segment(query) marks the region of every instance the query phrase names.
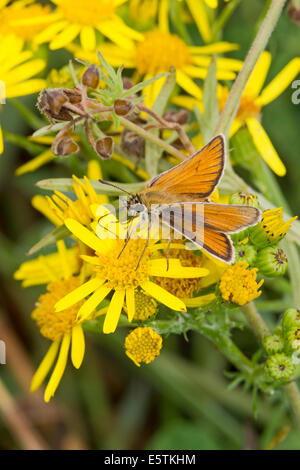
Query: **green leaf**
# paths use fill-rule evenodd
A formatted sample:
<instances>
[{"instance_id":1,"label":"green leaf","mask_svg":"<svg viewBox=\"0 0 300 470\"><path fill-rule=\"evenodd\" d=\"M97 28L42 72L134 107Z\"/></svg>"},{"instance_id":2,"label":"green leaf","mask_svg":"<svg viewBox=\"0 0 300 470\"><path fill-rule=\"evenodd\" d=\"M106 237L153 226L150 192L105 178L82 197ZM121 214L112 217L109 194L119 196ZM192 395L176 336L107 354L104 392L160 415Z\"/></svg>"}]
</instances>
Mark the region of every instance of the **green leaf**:
<instances>
[{"instance_id":1,"label":"green leaf","mask_svg":"<svg viewBox=\"0 0 300 470\"><path fill-rule=\"evenodd\" d=\"M64 192L74 192L73 184L74 180L71 178L56 178L52 179L41 180L35 184L40 188L47 190L58 190ZM122 190L117 188L112 187L96 181L89 181L95 190L99 194L105 194L115 196L123 194ZM137 182L139 183L125 184L119 184L120 188L122 188L126 191L133 193L137 192L145 188L145 182Z\"/></svg>"},{"instance_id":2,"label":"green leaf","mask_svg":"<svg viewBox=\"0 0 300 470\"><path fill-rule=\"evenodd\" d=\"M57 123L53 125L50 124L39 129L32 134L32 137L38 137L46 135L60 131L66 124L65 122L61 123Z\"/></svg>"},{"instance_id":3,"label":"green leaf","mask_svg":"<svg viewBox=\"0 0 300 470\"><path fill-rule=\"evenodd\" d=\"M117 78L117 75L114 69L106 60L100 51L97 51L97 55L100 63L104 69L105 69L108 74L108 75L114 82Z\"/></svg>"},{"instance_id":4,"label":"green leaf","mask_svg":"<svg viewBox=\"0 0 300 470\"><path fill-rule=\"evenodd\" d=\"M3 130L3 135L5 139L6 140L28 151L31 155L36 156L45 151L45 147L39 144L29 141L26 137L8 132Z\"/></svg>"},{"instance_id":5,"label":"green leaf","mask_svg":"<svg viewBox=\"0 0 300 470\"><path fill-rule=\"evenodd\" d=\"M172 93L176 84L176 70L172 67L154 103L153 110L157 115L162 116ZM155 176L157 174L158 162L164 150L151 142L146 140L145 153L145 158L146 170L151 177ZM160 130L156 129L152 129L151 133L158 136Z\"/></svg>"},{"instance_id":6,"label":"green leaf","mask_svg":"<svg viewBox=\"0 0 300 470\"><path fill-rule=\"evenodd\" d=\"M203 100L204 107L205 113L205 118L211 130L210 135L208 140L210 140L213 136L214 129L216 128L219 116L219 106L217 96L217 73L216 60L215 56L213 56L210 64L208 70L206 78L204 83Z\"/></svg>"},{"instance_id":7,"label":"green leaf","mask_svg":"<svg viewBox=\"0 0 300 470\"><path fill-rule=\"evenodd\" d=\"M29 250L28 255L32 255L33 254L45 247L55 243L59 240L66 238L70 233L68 229L63 225L56 228L51 232L44 237Z\"/></svg>"},{"instance_id":8,"label":"green leaf","mask_svg":"<svg viewBox=\"0 0 300 470\"><path fill-rule=\"evenodd\" d=\"M160 79L161 78L169 75L169 71L165 73L159 74L152 78L145 81L139 83L122 93L122 98L125 98L132 95L133 94L135 94L143 89L152 83Z\"/></svg>"}]
</instances>

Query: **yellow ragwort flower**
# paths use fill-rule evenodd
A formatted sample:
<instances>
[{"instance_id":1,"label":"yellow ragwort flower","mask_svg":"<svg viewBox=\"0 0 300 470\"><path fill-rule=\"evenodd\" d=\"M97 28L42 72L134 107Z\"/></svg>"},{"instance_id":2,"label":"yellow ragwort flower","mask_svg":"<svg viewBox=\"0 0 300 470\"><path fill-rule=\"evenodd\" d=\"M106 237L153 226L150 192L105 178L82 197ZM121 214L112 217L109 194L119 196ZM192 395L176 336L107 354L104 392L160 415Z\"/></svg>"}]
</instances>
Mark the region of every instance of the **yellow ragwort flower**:
<instances>
[{"instance_id":1,"label":"yellow ragwort flower","mask_svg":"<svg viewBox=\"0 0 300 470\"><path fill-rule=\"evenodd\" d=\"M83 260L94 267L95 275L87 282L59 301L56 305L57 311L67 308L92 294L83 304L78 313L78 319L88 319L98 305L113 291L113 294L105 318L103 328L103 333L113 333L117 326L122 309L125 303L129 322L135 317L135 289L140 289L171 309L177 311L186 311L185 304L175 296L171 294L151 280L151 278L160 275L173 278L206 276L209 272L204 268L182 266L178 259L170 259L168 268L166 259L152 259L152 253L160 247L156 240L150 239L147 245L147 239L130 237L125 249L124 245L127 232L127 224L123 225L116 220L115 216L104 207L95 205L92 209L97 216L102 222L91 224L93 231L85 227L76 220L72 219L65 220L65 224L72 234L95 252L95 256L82 256ZM111 236L114 230L116 236Z\"/></svg>"},{"instance_id":2,"label":"yellow ragwort flower","mask_svg":"<svg viewBox=\"0 0 300 470\"><path fill-rule=\"evenodd\" d=\"M26 41L30 41L48 25L53 21L51 14L51 9L49 5L45 6L32 0L15 0L14 2L10 2L10 0L0 0L0 36L3 36L13 34Z\"/></svg>"},{"instance_id":3,"label":"yellow ragwort flower","mask_svg":"<svg viewBox=\"0 0 300 470\"><path fill-rule=\"evenodd\" d=\"M41 334L52 342L49 349L34 375L31 384L31 391L36 391L41 385L50 371L58 355L57 361L45 390L44 398L47 403L54 394L59 384L64 372L67 362L69 351L71 347L71 359L75 368L79 368L84 358L85 346L85 340L81 322L76 316L82 302L78 302L69 308L63 310L58 314L55 309L55 305L59 299L80 286L84 280L81 275L77 276L73 276L73 268L66 253L67 251L63 241L58 242L60 259L61 270L63 277L60 272L57 278L54 271L52 271L52 280L47 286L47 292L39 297L36 307L32 314L32 316L40 330Z\"/></svg>"},{"instance_id":4,"label":"yellow ragwort flower","mask_svg":"<svg viewBox=\"0 0 300 470\"><path fill-rule=\"evenodd\" d=\"M18 97L34 93L45 87L45 80L38 78L32 78L44 69L46 64L43 59L32 59L33 53L28 50L23 50L24 40L12 34L0 37L0 109L2 104L5 103L5 99ZM0 124L0 154L4 152L1 126Z\"/></svg>"},{"instance_id":5,"label":"yellow ragwort flower","mask_svg":"<svg viewBox=\"0 0 300 470\"><path fill-rule=\"evenodd\" d=\"M121 44L116 45L106 42L102 43L92 51L86 51L73 44L69 48L74 55L95 64L99 63L96 51L100 48L102 54L109 59L111 65L117 67L123 65L127 68L135 68L139 76L148 79L162 72L168 72L171 66L176 67L176 79L179 86L197 99L202 99L202 91L192 78L205 78L212 54L221 53L237 49L237 45L226 42L220 42L205 46L189 46L177 35L170 32L168 21L168 8L160 8L158 27L140 35L135 41L130 49ZM242 62L236 59L220 58L217 61L217 75L219 79L231 80L235 78L235 72L241 70ZM145 95L145 104L151 107L161 88L164 78L148 85Z\"/></svg>"},{"instance_id":6,"label":"yellow ragwort flower","mask_svg":"<svg viewBox=\"0 0 300 470\"><path fill-rule=\"evenodd\" d=\"M96 35L98 32L121 47L128 50L133 46L133 40L140 40L140 34L126 25L123 21L117 14L117 8L128 1L126 0L51 0L57 5L52 15L56 21L35 37L35 43L40 44L46 42L50 42L49 48L53 50L65 47L73 41L79 36L81 45L84 50L93 50L96 46Z\"/></svg>"},{"instance_id":7,"label":"yellow ragwort flower","mask_svg":"<svg viewBox=\"0 0 300 470\"><path fill-rule=\"evenodd\" d=\"M268 51L264 51L261 55L251 75L242 95L239 108L237 114L230 130L230 136L234 135L243 125L246 125L252 137L254 143L261 156L273 171L279 176L284 176L286 172L285 167L261 123L260 117L261 109L268 104L276 99L290 84L300 72L300 57L293 58L270 83L264 89L263 86L265 81L271 64L271 55ZM187 96L179 96L174 98L173 102L178 105L192 110L194 105L198 105L200 110L204 111L203 102ZM229 88L218 84L218 95L220 110L221 112L229 95Z\"/></svg>"},{"instance_id":8,"label":"yellow ragwort flower","mask_svg":"<svg viewBox=\"0 0 300 470\"><path fill-rule=\"evenodd\" d=\"M241 306L247 304L261 295L261 291L259 289L265 280L258 281L257 283L256 278L258 270L257 268L247 269L249 265L244 262L239 262L226 269L226 270L222 276L219 286L220 292L222 297L225 301L234 303Z\"/></svg>"},{"instance_id":9,"label":"yellow ragwort flower","mask_svg":"<svg viewBox=\"0 0 300 470\"><path fill-rule=\"evenodd\" d=\"M139 368L142 362L148 364L152 362L160 353L162 345L162 338L156 331L149 327L138 327L130 332L125 341L125 351L127 355Z\"/></svg>"}]
</instances>

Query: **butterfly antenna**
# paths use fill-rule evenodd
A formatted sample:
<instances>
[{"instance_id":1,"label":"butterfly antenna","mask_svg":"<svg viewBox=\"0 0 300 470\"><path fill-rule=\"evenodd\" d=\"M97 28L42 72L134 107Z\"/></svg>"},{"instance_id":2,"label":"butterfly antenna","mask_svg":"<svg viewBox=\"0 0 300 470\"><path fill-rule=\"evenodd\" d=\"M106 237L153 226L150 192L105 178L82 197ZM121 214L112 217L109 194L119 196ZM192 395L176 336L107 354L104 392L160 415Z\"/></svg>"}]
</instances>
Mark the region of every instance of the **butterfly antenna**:
<instances>
[{"instance_id":1,"label":"butterfly antenna","mask_svg":"<svg viewBox=\"0 0 300 470\"><path fill-rule=\"evenodd\" d=\"M103 180L99 179L98 181L103 184L111 186L129 195L130 196L132 196L132 194L119 186L110 182Z\"/></svg>"}]
</instances>

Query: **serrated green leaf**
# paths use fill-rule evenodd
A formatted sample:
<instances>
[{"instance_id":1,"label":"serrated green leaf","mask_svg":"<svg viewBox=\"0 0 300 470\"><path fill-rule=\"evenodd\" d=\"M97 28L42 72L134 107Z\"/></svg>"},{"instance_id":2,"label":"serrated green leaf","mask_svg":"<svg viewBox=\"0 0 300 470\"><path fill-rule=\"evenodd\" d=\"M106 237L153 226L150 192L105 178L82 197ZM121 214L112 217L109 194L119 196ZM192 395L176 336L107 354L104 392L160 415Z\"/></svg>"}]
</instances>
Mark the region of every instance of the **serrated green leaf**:
<instances>
[{"instance_id":1,"label":"serrated green leaf","mask_svg":"<svg viewBox=\"0 0 300 470\"><path fill-rule=\"evenodd\" d=\"M104 69L105 69L108 74L109 77L114 81L116 80L117 76L117 75L114 69L106 60L100 51L97 51L97 55L100 63Z\"/></svg>"}]
</instances>

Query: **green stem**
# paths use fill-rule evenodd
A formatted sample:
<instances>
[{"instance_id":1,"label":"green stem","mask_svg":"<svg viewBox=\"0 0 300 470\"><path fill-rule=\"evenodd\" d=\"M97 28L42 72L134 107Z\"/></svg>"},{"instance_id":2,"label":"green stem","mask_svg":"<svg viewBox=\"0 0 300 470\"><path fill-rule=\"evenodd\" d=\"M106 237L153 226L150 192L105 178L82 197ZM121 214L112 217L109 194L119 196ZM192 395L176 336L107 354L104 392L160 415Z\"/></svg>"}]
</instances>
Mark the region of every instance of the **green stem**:
<instances>
[{"instance_id":1,"label":"green stem","mask_svg":"<svg viewBox=\"0 0 300 470\"><path fill-rule=\"evenodd\" d=\"M292 407L297 423L300 429L300 395L298 387L296 383L295 382L291 382L291 383L287 385L284 387L285 393Z\"/></svg>"},{"instance_id":2,"label":"green stem","mask_svg":"<svg viewBox=\"0 0 300 470\"><path fill-rule=\"evenodd\" d=\"M241 1L242 0L231 0L223 9L222 11L216 20L214 25L213 28L213 38L212 42L216 41L218 36L218 34L224 27L237 7Z\"/></svg>"},{"instance_id":3,"label":"green stem","mask_svg":"<svg viewBox=\"0 0 300 470\"><path fill-rule=\"evenodd\" d=\"M240 72L232 87L216 128L215 134L223 133L227 136L239 106L240 99L250 76L258 60L261 53L263 52L280 16L286 0L273 0L266 15L264 20L250 49Z\"/></svg>"},{"instance_id":4,"label":"green stem","mask_svg":"<svg viewBox=\"0 0 300 470\"><path fill-rule=\"evenodd\" d=\"M265 337L272 335L271 334L268 328L261 317L255 306L253 302L250 303L242 307L242 309L247 320L253 331L261 343Z\"/></svg>"},{"instance_id":5,"label":"green stem","mask_svg":"<svg viewBox=\"0 0 300 470\"><path fill-rule=\"evenodd\" d=\"M142 127L138 126L124 117L119 117L120 123L126 128L131 130L137 134L143 137L147 140L150 141L163 149L170 154L178 158L182 161L182 160L186 159L186 155L185 155L174 147L170 145L166 142L153 134L143 129Z\"/></svg>"}]
</instances>

